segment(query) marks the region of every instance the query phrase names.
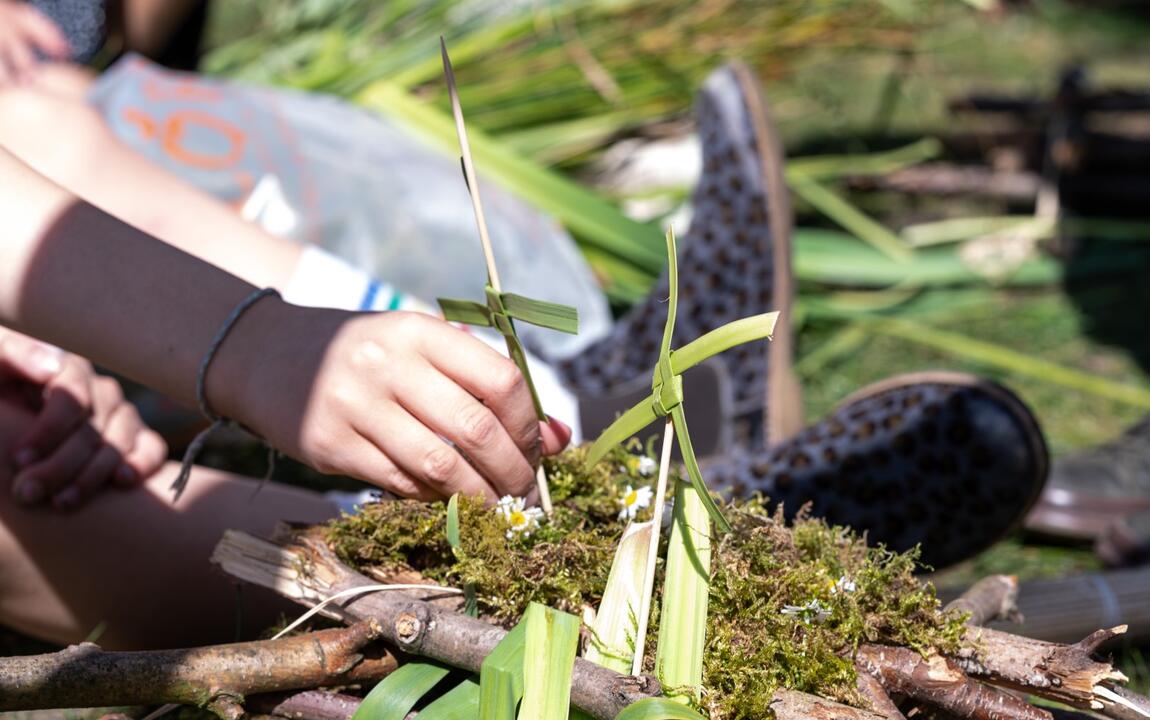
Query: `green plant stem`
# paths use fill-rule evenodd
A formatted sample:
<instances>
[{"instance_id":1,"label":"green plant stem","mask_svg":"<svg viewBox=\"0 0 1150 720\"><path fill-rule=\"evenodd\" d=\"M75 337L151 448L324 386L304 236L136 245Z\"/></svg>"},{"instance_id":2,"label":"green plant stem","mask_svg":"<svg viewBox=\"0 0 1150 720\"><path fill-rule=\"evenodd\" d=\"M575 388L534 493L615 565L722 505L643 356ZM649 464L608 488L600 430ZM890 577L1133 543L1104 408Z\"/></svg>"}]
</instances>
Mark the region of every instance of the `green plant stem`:
<instances>
[{"instance_id":1,"label":"green plant stem","mask_svg":"<svg viewBox=\"0 0 1150 720\"><path fill-rule=\"evenodd\" d=\"M867 318L861 321L876 332L899 338L977 362L1068 388L1150 410L1150 389L1113 381L1037 358L1027 354L951 332L933 329L912 321L892 318Z\"/></svg>"}]
</instances>

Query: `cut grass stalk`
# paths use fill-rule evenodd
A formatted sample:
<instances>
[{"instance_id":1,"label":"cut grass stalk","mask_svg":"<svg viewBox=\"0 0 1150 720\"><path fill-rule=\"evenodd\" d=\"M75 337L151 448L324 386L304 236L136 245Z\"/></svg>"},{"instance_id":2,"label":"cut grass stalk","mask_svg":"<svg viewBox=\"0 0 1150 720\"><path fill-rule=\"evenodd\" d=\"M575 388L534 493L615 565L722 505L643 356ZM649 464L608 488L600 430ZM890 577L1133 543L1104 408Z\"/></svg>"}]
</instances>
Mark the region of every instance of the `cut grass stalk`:
<instances>
[{"instance_id":1,"label":"cut grass stalk","mask_svg":"<svg viewBox=\"0 0 1150 720\"><path fill-rule=\"evenodd\" d=\"M524 661L526 626L522 620L503 638L481 664L479 705L478 720L515 720L518 705L524 691Z\"/></svg>"},{"instance_id":2,"label":"cut grass stalk","mask_svg":"<svg viewBox=\"0 0 1150 720\"><path fill-rule=\"evenodd\" d=\"M569 716L573 665L577 653L581 623L577 617L533 602L525 614L526 635L524 643L524 693L518 717L522 720L566 720Z\"/></svg>"},{"instance_id":3,"label":"cut grass stalk","mask_svg":"<svg viewBox=\"0 0 1150 720\"><path fill-rule=\"evenodd\" d=\"M1033 356L955 333L934 329L913 321L891 318L867 318L862 320L876 332L899 338L973 361L1078 391L1088 393L1144 409L1150 409L1150 389L1117 382L1039 359Z\"/></svg>"},{"instance_id":4,"label":"cut grass stalk","mask_svg":"<svg viewBox=\"0 0 1150 720\"><path fill-rule=\"evenodd\" d=\"M847 234L832 230L801 228L795 234L794 274L800 281L857 287L887 287L898 285L905 287L970 283L989 285L989 281L964 263L953 247L924 249L913 253L907 262L900 262ZM1023 262L1008 279L996 282L996 286L1029 286L1054 284L1062 279L1063 269L1060 263L1049 257L1039 256ZM1118 268L1117 262L1095 262L1096 267L1082 269L1091 272Z\"/></svg>"},{"instance_id":5,"label":"cut grass stalk","mask_svg":"<svg viewBox=\"0 0 1150 720\"><path fill-rule=\"evenodd\" d=\"M1043 218L1036 219L1033 215L1025 216L975 217L955 218L906 226L899 233L903 240L912 247L919 248L963 241L1005 231L1020 230L1033 226L1034 231L1042 231L1037 237L1048 237L1054 229L1054 221Z\"/></svg>"},{"instance_id":6,"label":"cut grass stalk","mask_svg":"<svg viewBox=\"0 0 1150 720\"><path fill-rule=\"evenodd\" d=\"M852 322L839 329L822 343L799 359L794 366L795 372L801 377L808 378L817 377L825 367L847 356L852 355L864 345L869 337L868 331L861 323Z\"/></svg>"},{"instance_id":7,"label":"cut grass stalk","mask_svg":"<svg viewBox=\"0 0 1150 720\"><path fill-rule=\"evenodd\" d=\"M956 242L1005 231L1015 230L1026 232L1039 239L1052 238L1058 223L1070 236L1113 241L1150 241L1150 223L1106 218L1083 218L1067 217L1056 221L1051 218L1036 218L1032 216L998 216L955 218L906 226L899 233L905 242L913 247L918 248Z\"/></svg>"},{"instance_id":8,"label":"cut grass stalk","mask_svg":"<svg viewBox=\"0 0 1150 720\"><path fill-rule=\"evenodd\" d=\"M591 628L591 639L584 656L587 660L620 673L630 672L634 655L639 609L645 585L645 569L650 548L657 537L651 522L629 524L616 550L604 593Z\"/></svg>"},{"instance_id":9,"label":"cut grass stalk","mask_svg":"<svg viewBox=\"0 0 1150 720\"><path fill-rule=\"evenodd\" d=\"M696 489L689 484L679 481L676 485L671 535L668 546L656 660L656 674L663 686L665 695L684 704L698 703L701 699L711 560L711 539L709 514Z\"/></svg>"},{"instance_id":10,"label":"cut grass stalk","mask_svg":"<svg viewBox=\"0 0 1150 720\"><path fill-rule=\"evenodd\" d=\"M942 152L942 144L936 138L924 138L908 145L885 152L853 155L829 155L805 157L788 160L786 171L787 178L805 178L815 180L831 180L850 175L862 175L885 174L932 159Z\"/></svg>"},{"instance_id":11,"label":"cut grass stalk","mask_svg":"<svg viewBox=\"0 0 1150 720\"><path fill-rule=\"evenodd\" d=\"M787 172L787 184L797 195L817 210L839 225L898 263L907 263L913 258L913 251L895 234L863 213L834 191L810 177L795 175Z\"/></svg>"}]
</instances>

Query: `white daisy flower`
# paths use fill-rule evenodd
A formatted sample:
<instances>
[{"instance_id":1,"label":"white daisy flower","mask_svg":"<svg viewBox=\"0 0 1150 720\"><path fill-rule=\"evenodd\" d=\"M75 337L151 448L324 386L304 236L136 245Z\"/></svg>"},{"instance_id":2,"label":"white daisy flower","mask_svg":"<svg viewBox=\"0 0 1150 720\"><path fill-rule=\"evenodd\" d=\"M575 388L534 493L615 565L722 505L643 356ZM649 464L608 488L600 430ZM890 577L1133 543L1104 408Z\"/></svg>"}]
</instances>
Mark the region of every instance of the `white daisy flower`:
<instances>
[{"instance_id":1,"label":"white daisy flower","mask_svg":"<svg viewBox=\"0 0 1150 720\"><path fill-rule=\"evenodd\" d=\"M646 508L651 504L653 492L649 486L644 486L636 489L628 485L620 501L622 508L618 516L618 520L633 520L640 510Z\"/></svg>"},{"instance_id":2,"label":"white daisy flower","mask_svg":"<svg viewBox=\"0 0 1150 720\"><path fill-rule=\"evenodd\" d=\"M785 605L780 612L785 615L796 617L808 625L814 622L821 622L829 618L831 614L830 610L825 607L816 599L811 599L804 605Z\"/></svg>"},{"instance_id":3,"label":"white daisy flower","mask_svg":"<svg viewBox=\"0 0 1150 720\"><path fill-rule=\"evenodd\" d=\"M544 516L543 511L536 507L526 508L524 498L517 498L507 495L498 501L496 508L509 526L505 536L509 539L520 533L525 537L529 536L533 530L539 527L540 522Z\"/></svg>"},{"instance_id":4,"label":"white daisy flower","mask_svg":"<svg viewBox=\"0 0 1150 720\"><path fill-rule=\"evenodd\" d=\"M639 458L637 470L641 476L649 476L655 472L658 468L658 463L654 458L644 455Z\"/></svg>"},{"instance_id":5,"label":"white daisy flower","mask_svg":"<svg viewBox=\"0 0 1150 720\"><path fill-rule=\"evenodd\" d=\"M856 591L857 587L856 583L845 575L843 575L835 582L831 589L831 594L836 595L841 592L846 593L852 593Z\"/></svg>"}]
</instances>

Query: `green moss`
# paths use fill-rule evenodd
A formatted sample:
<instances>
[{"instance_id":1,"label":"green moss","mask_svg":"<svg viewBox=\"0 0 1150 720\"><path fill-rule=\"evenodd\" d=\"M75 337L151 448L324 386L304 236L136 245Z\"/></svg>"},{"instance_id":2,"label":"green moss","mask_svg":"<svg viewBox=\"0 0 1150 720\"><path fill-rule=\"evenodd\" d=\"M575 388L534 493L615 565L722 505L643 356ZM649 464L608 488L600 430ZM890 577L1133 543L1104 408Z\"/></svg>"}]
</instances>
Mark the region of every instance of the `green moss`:
<instances>
[{"instance_id":1,"label":"green moss","mask_svg":"<svg viewBox=\"0 0 1150 720\"><path fill-rule=\"evenodd\" d=\"M717 541L712 573L703 708L713 720L768 717L771 697L779 687L800 689L858 705L851 653L863 641L904 645L923 651L957 649L963 618L943 615L932 587L913 577L915 556L869 547L851 531L802 516L788 527L757 498L726 506L734 530ZM454 554L445 536L445 504L379 503L330 524L327 537L344 560L355 567L372 567L387 572L415 570L432 579L455 586L474 585L481 614L507 626L517 621L529 602L536 601L573 613L598 603L624 523L618 517L626 488L653 484L653 477L643 476L637 456L619 449L590 472L582 472L583 449L576 449L548 462L555 514L529 535L509 534L504 517L473 499L460 500L462 546Z\"/></svg>"}]
</instances>

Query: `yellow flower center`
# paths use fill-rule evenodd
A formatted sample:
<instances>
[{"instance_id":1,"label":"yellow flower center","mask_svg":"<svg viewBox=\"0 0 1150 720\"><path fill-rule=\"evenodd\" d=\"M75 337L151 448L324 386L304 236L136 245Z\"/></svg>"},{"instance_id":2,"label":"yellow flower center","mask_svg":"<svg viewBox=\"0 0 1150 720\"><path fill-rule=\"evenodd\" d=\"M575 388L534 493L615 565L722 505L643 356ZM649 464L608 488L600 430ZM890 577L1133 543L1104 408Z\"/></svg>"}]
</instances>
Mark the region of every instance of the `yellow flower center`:
<instances>
[{"instance_id":1,"label":"yellow flower center","mask_svg":"<svg viewBox=\"0 0 1150 720\"><path fill-rule=\"evenodd\" d=\"M512 526L518 527L527 523L527 518L524 512L517 510L512 510L511 512L509 521Z\"/></svg>"},{"instance_id":2,"label":"yellow flower center","mask_svg":"<svg viewBox=\"0 0 1150 720\"><path fill-rule=\"evenodd\" d=\"M638 490L633 490L627 494L624 499L624 504L629 507L633 505L637 502L638 496Z\"/></svg>"}]
</instances>

